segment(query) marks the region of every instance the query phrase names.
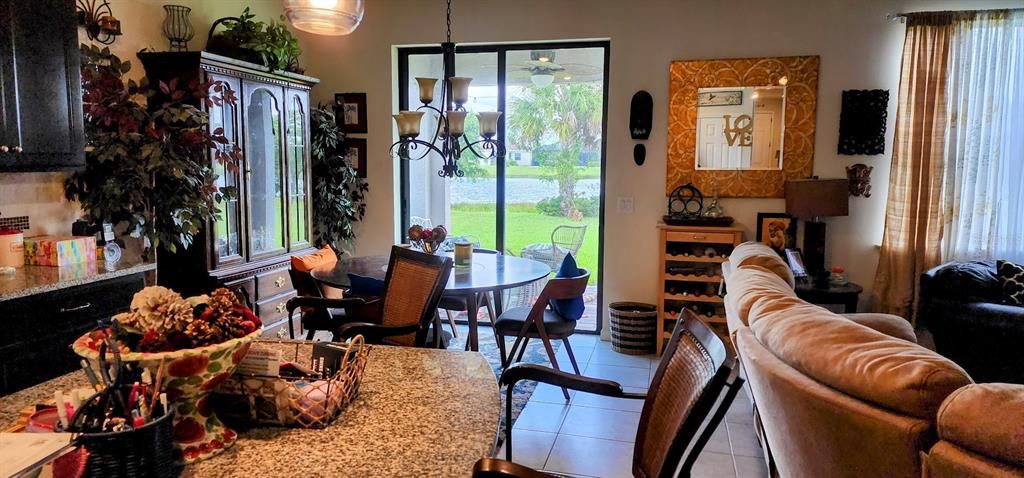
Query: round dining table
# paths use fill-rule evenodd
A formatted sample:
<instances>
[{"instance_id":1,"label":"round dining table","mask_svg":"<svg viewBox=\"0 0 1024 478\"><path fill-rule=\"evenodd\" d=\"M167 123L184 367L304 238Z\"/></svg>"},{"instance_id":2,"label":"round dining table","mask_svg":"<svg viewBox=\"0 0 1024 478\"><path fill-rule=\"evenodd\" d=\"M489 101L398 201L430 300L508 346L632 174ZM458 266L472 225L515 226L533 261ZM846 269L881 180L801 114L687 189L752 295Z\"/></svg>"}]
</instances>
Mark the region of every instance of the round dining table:
<instances>
[{"instance_id":1,"label":"round dining table","mask_svg":"<svg viewBox=\"0 0 1024 478\"><path fill-rule=\"evenodd\" d=\"M552 272L550 266L535 260L495 253L473 252L470 266L457 266L452 268L451 276L445 288L444 296L461 299L465 301L467 307L469 335L467 343L469 350L479 351L478 332L478 316L479 307L478 294L494 293L495 316L500 315L502 310L500 291L526 285L546 277ZM339 288L347 288L350 284L348 273L384 280L389 262L388 255L340 258L334 265L316 268L311 271L312 278L327 285Z\"/></svg>"}]
</instances>

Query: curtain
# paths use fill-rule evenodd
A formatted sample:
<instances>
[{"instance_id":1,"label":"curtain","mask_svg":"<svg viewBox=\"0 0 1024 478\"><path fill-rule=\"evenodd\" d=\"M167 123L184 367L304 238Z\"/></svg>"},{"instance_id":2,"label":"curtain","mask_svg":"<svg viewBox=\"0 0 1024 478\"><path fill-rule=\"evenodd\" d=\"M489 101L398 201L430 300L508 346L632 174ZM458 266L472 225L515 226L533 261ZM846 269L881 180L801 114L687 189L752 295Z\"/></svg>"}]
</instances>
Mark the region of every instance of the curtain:
<instances>
[{"instance_id":1,"label":"curtain","mask_svg":"<svg viewBox=\"0 0 1024 478\"><path fill-rule=\"evenodd\" d=\"M1024 11L983 11L956 21L950 57L949 106L947 125L943 204L944 233L941 243L942 261L988 259L1006 259L1024 263Z\"/></svg>"},{"instance_id":2,"label":"curtain","mask_svg":"<svg viewBox=\"0 0 1024 478\"><path fill-rule=\"evenodd\" d=\"M940 239L942 227L940 202L945 156L945 131L947 110L948 62L954 29L954 13L944 12L909 16L904 46L900 86L884 233L872 297L873 309L909 318L916 299L918 277L926 270L940 262Z\"/></svg>"}]
</instances>

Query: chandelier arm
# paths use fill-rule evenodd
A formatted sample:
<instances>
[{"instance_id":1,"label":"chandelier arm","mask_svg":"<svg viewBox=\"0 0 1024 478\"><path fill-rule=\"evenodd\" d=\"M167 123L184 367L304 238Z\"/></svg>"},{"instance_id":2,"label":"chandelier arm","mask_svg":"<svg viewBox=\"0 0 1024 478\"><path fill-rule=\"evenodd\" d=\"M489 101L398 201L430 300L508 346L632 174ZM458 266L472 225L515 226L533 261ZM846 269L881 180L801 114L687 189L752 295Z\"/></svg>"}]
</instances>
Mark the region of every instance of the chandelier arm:
<instances>
[{"instance_id":1,"label":"chandelier arm","mask_svg":"<svg viewBox=\"0 0 1024 478\"><path fill-rule=\"evenodd\" d=\"M442 131L447 132L449 128L447 117L437 108L428 104L426 104L417 108L417 112L425 109L437 113L439 119L438 120L437 127L433 136L430 142L435 144L439 138L443 137Z\"/></svg>"},{"instance_id":2,"label":"chandelier arm","mask_svg":"<svg viewBox=\"0 0 1024 478\"><path fill-rule=\"evenodd\" d=\"M421 145L426 147L429 149L423 155L415 159L417 160L421 159L432 151L440 155L444 156L443 152L433 144L417 139L413 138L411 139L402 139L392 145L389 152L393 157L395 148L407 148L411 145Z\"/></svg>"},{"instance_id":3,"label":"chandelier arm","mask_svg":"<svg viewBox=\"0 0 1024 478\"><path fill-rule=\"evenodd\" d=\"M505 154L504 148L502 143L495 140L482 139L471 143L467 140L466 147L461 148L461 152L468 150L480 159L503 158ZM476 145L481 145L481 151L490 151L490 153L482 153L475 148Z\"/></svg>"}]
</instances>

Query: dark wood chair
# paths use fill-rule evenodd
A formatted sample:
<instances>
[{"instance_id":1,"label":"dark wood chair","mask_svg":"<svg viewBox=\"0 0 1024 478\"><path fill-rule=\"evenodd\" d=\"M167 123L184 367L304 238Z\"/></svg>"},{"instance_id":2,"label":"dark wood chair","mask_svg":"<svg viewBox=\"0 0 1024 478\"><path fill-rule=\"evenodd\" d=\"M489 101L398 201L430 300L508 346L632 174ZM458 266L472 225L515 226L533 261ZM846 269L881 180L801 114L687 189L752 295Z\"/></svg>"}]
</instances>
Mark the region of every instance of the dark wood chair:
<instances>
[{"instance_id":1,"label":"dark wood chair","mask_svg":"<svg viewBox=\"0 0 1024 478\"><path fill-rule=\"evenodd\" d=\"M457 338L457 326L453 312L466 312L468 309L465 297L442 297L439 308L445 311L452 335ZM492 325L495 320L495 309L490 292L477 294L477 303L484 304L488 313ZM500 252L493 249L473 248L473 254L497 254ZM468 351L469 342L467 340L466 347Z\"/></svg>"},{"instance_id":2,"label":"dark wood chair","mask_svg":"<svg viewBox=\"0 0 1024 478\"><path fill-rule=\"evenodd\" d=\"M381 298L348 297L341 299L331 299L319 297L296 297L289 300L286 306L291 320L293 312L300 308L313 309L322 313L331 309L360 310L358 314L332 315L332 340L339 341L362 334L368 343L413 346L432 346L440 348L443 343L437 306L451 273L452 261L449 257L432 255L396 246L392 248L384 284L384 294Z\"/></svg>"},{"instance_id":3,"label":"dark wood chair","mask_svg":"<svg viewBox=\"0 0 1024 478\"><path fill-rule=\"evenodd\" d=\"M506 386L505 460L486 458L477 461L473 471L473 478L519 477L526 478L550 476L512 462L512 430L507 421L512 415L511 409L513 388L520 380L531 380L604 396L645 400L636 435L633 460L633 477L689 477L692 467L712 434L717 428L744 382L736 373L736 359L732 349L692 312L685 310L678 320L647 394L626 393L617 382L579 376L532 364L517 364L507 369L501 376L501 385ZM702 432L698 435L701 425L710 414L710 419ZM724 397L716 409L715 403L724 390Z\"/></svg>"},{"instance_id":4,"label":"dark wood chair","mask_svg":"<svg viewBox=\"0 0 1024 478\"><path fill-rule=\"evenodd\" d=\"M300 320L301 330L306 332L305 340L312 340L318 331L328 331L333 333L343 324L352 320L349 314L361 317L372 313L373 304L357 306L354 301L349 301L346 305L336 304L329 307L326 302L316 307L304 306L300 308ZM290 268L289 274L298 297L331 300L340 300L325 298L319 285L309 272L305 272ZM295 339L294 325L291 319L295 308L289 308L289 321L288 325L289 337ZM288 303L298 307L298 301ZM369 308L369 313L364 309Z\"/></svg>"},{"instance_id":5,"label":"dark wood chair","mask_svg":"<svg viewBox=\"0 0 1024 478\"><path fill-rule=\"evenodd\" d=\"M521 360L530 339L539 338L543 343L552 366L556 370L560 370L551 342L553 339L562 341L574 370L578 376L580 371L568 339L575 331L577 322L562 316L550 306L550 300L568 299L582 296L587 286L590 275L589 271L581 268L582 274L572 278L552 278L547 283L532 307L519 307L503 312L494 323L494 328L503 366L507 368L515 361ZM511 349L506 355L505 339L508 335L516 337ZM563 394L568 402L569 398L568 391L563 387Z\"/></svg>"}]
</instances>

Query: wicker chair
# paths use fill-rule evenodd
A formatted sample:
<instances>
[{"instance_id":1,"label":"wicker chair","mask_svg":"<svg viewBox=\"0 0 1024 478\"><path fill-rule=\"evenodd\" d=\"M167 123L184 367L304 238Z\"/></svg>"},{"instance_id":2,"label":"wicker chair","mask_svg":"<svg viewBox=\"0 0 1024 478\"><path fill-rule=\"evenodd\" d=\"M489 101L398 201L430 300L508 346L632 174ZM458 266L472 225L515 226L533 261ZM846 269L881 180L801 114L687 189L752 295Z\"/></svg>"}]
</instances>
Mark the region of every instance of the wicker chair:
<instances>
[{"instance_id":1,"label":"wicker chair","mask_svg":"<svg viewBox=\"0 0 1024 478\"><path fill-rule=\"evenodd\" d=\"M552 231L550 244L537 243L528 245L521 250L520 256L526 258L537 260L550 266L552 270L557 269L566 255L571 254L576 257L583 243L588 225L559 225Z\"/></svg>"},{"instance_id":2,"label":"wicker chair","mask_svg":"<svg viewBox=\"0 0 1024 478\"><path fill-rule=\"evenodd\" d=\"M533 364L517 364L504 372L500 381L506 388L505 460L485 457L476 463L472 477L477 478L527 478L551 476L511 462L512 458L512 430L507 421L511 415L512 394L515 384L522 380L533 380L584 392L619 398L643 399L644 403L634 445L633 477L689 477L694 463L712 434L717 428L743 383L742 379L735 374L736 362L734 353L709 327L689 310L678 320L647 394L625 393L617 382L573 375ZM701 425L710 414L710 420L698 436ZM720 404L714 405L724 389L725 393Z\"/></svg>"},{"instance_id":3,"label":"wicker chair","mask_svg":"<svg viewBox=\"0 0 1024 478\"><path fill-rule=\"evenodd\" d=\"M495 332L503 367L508 367L515 361L521 360L530 339L539 338L543 343L550 361L555 370L560 370L551 343L552 339L562 341L576 374L580 376L580 371L568 339L575 331L577 321L563 317L549 305L551 300L568 299L581 296L585 290L590 276L588 271L581 269L582 275L569 278L553 278L548 281L535 303L530 307L511 308L501 314L494 323ZM512 347L506 355L505 336L516 336ZM563 387L565 398L569 400L568 391Z\"/></svg>"},{"instance_id":4,"label":"wicker chair","mask_svg":"<svg viewBox=\"0 0 1024 478\"><path fill-rule=\"evenodd\" d=\"M343 299L329 299L317 297L297 297L290 299L286 305L290 320L296 308L304 308L321 311L340 308L347 309L359 308L363 314L346 314L333 324L333 340L340 341L362 334L368 343L410 346L443 348L444 343L437 311L439 301L450 276L452 261L449 257L432 255L396 246L392 248L382 298L347 297Z\"/></svg>"}]
</instances>

